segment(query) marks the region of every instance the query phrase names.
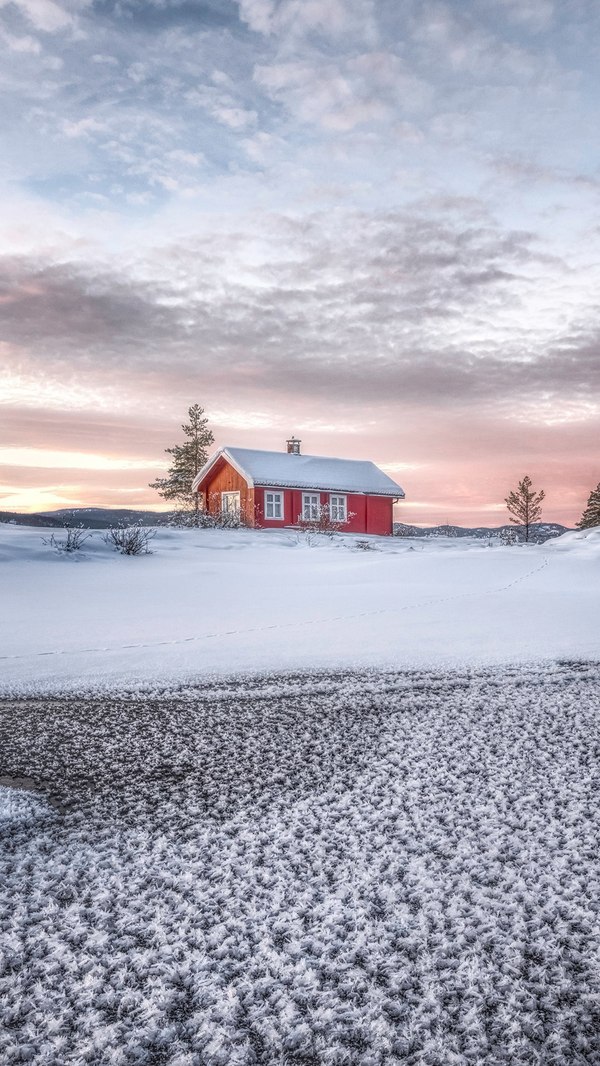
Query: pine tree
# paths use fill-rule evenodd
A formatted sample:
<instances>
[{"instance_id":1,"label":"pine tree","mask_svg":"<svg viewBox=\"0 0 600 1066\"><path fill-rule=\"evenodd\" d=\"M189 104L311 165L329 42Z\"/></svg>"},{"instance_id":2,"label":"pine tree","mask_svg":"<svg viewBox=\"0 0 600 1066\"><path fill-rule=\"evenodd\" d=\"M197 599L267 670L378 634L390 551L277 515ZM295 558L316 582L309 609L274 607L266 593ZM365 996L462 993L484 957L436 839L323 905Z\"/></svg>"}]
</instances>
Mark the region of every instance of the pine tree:
<instances>
[{"instance_id":1,"label":"pine tree","mask_svg":"<svg viewBox=\"0 0 600 1066\"><path fill-rule=\"evenodd\" d=\"M522 481L520 481L516 490L511 491L505 500L510 516L510 521L524 528L525 536L525 542L529 540L530 525L540 521L542 512L541 504L545 497L543 489L537 493L533 490L531 479L526 474Z\"/></svg>"},{"instance_id":2,"label":"pine tree","mask_svg":"<svg viewBox=\"0 0 600 1066\"><path fill-rule=\"evenodd\" d=\"M600 482L595 489L591 491L588 500L587 505L580 520L577 524L577 528L584 529L592 528L600 525Z\"/></svg>"},{"instance_id":3,"label":"pine tree","mask_svg":"<svg viewBox=\"0 0 600 1066\"><path fill-rule=\"evenodd\" d=\"M161 478L150 484L166 500L176 502L179 510L190 513L197 519L199 511L199 494L192 491L192 483L196 475L208 459L207 450L214 441L213 433L208 427L208 421L201 406L195 404L188 409L189 422L181 427L187 439L181 444L164 450L174 458L165 478Z\"/></svg>"}]
</instances>

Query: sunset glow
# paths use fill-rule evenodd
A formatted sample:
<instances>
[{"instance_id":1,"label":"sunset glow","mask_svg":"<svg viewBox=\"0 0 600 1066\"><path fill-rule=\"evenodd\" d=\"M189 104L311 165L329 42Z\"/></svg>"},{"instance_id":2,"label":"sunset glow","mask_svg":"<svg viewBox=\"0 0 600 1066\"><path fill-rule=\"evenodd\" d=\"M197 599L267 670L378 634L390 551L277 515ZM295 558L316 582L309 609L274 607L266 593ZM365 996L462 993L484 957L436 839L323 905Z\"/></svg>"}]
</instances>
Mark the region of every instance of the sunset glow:
<instances>
[{"instance_id":1,"label":"sunset glow","mask_svg":"<svg viewBox=\"0 0 600 1066\"><path fill-rule=\"evenodd\" d=\"M3 80L0 263L0 510L32 511L74 506L162 507L149 483L165 469L165 448L177 443L188 406L203 405L219 445L279 449L293 432L307 453L373 460L406 488L395 517L414 523L502 524L505 497L526 472L546 494L544 519L573 525L600 476L599 215L597 154L590 132L598 104L596 40L600 39L600 8L590 0L567 6L548 0L411 0L395 5L368 0L297 4L292 0L209 0L201 5L126 0L113 8L86 0L0 3Z\"/></svg>"}]
</instances>

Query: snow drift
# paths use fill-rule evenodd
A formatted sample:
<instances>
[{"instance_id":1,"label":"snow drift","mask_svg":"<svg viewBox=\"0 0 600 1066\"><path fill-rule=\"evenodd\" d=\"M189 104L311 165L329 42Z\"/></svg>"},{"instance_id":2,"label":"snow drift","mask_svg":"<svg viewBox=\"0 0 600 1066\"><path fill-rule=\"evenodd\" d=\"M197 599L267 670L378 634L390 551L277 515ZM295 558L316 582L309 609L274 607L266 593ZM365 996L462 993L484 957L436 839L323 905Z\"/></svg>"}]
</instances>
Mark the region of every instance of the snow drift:
<instances>
[{"instance_id":1,"label":"snow drift","mask_svg":"<svg viewBox=\"0 0 600 1066\"><path fill-rule=\"evenodd\" d=\"M160 531L152 543L153 554L129 559L113 553L98 532L80 552L62 556L43 545L40 531L0 525L0 574L3 608L0 624L0 692L30 692L69 687L143 687L235 672L349 667L401 667L600 657L600 530L570 533L540 546L503 547L492 541L443 538L422 539L306 536L289 531Z\"/></svg>"}]
</instances>

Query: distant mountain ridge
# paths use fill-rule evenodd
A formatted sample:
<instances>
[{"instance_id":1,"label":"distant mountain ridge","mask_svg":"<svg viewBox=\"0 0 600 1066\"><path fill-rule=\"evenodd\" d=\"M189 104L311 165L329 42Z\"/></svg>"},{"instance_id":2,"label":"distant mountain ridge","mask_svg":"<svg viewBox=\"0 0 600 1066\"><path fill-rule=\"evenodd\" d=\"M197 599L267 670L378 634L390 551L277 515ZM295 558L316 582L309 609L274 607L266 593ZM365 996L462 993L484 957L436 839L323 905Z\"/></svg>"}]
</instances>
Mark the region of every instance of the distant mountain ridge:
<instances>
[{"instance_id":1,"label":"distant mountain ridge","mask_svg":"<svg viewBox=\"0 0 600 1066\"><path fill-rule=\"evenodd\" d=\"M394 523L394 535L401 537L421 537L444 536L457 538L472 537L483 539L493 537L499 537L509 532L516 533L520 538L523 536L522 527L509 523L495 527L463 527L446 524L430 527L418 527L402 523ZM530 540L539 544L573 530L559 523L537 523L530 526Z\"/></svg>"},{"instance_id":2,"label":"distant mountain ridge","mask_svg":"<svg viewBox=\"0 0 600 1066\"><path fill-rule=\"evenodd\" d=\"M155 526L168 524L173 512L158 512L134 509L106 508L90 507L92 508L65 508L52 511L29 514L14 512L0 511L0 523L50 528L62 528L67 525L80 526L91 529L106 529L124 523L145 526Z\"/></svg>"},{"instance_id":3,"label":"distant mountain ridge","mask_svg":"<svg viewBox=\"0 0 600 1066\"><path fill-rule=\"evenodd\" d=\"M88 508L67 508L30 514L0 510L0 524L9 524L48 528L62 528L67 525L80 526L91 529L106 529L121 524L134 524L144 526L167 526L173 517L174 512L157 512L137 509L92 507ZM401 537L427 537L436 536L488 538L492 536L500 536L508 531L520 533L519 527L510 524L494 527L463 527L445 524L431 527L418 527L403 523L394 523L394 535ZM570 527L555 523L539 523L531 527L530 539L540 543L569 531Z\"/></svg>"}]
</instances>

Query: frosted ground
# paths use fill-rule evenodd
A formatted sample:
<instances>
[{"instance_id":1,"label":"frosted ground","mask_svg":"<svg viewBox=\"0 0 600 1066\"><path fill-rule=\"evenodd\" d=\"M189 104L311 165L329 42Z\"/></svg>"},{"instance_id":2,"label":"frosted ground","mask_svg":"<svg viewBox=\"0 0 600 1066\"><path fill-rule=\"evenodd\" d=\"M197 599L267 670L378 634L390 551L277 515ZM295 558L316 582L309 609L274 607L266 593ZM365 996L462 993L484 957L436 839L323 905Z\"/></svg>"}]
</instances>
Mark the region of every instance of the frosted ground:
<instances>
[{"instance_id":1,"label":"frosted ground","mask_svg":"<svg viewBox=\"0 0 600 1066\"><path fill-rule=\"evenodd\" d=\"M111 556L99 537L84 559L55 558L40 542L39 531L1 528L2 620L0 742L0 1062L41 1066L245 1066L251 1064L463 1066L600 1064L600 823L598 757L600 750L600 530L524 550L447 542L379 542L377 551L363 551L348 538L309 546L293 534L161 533L156 554L139 560Z\"/></svg>"}]
</instances>

